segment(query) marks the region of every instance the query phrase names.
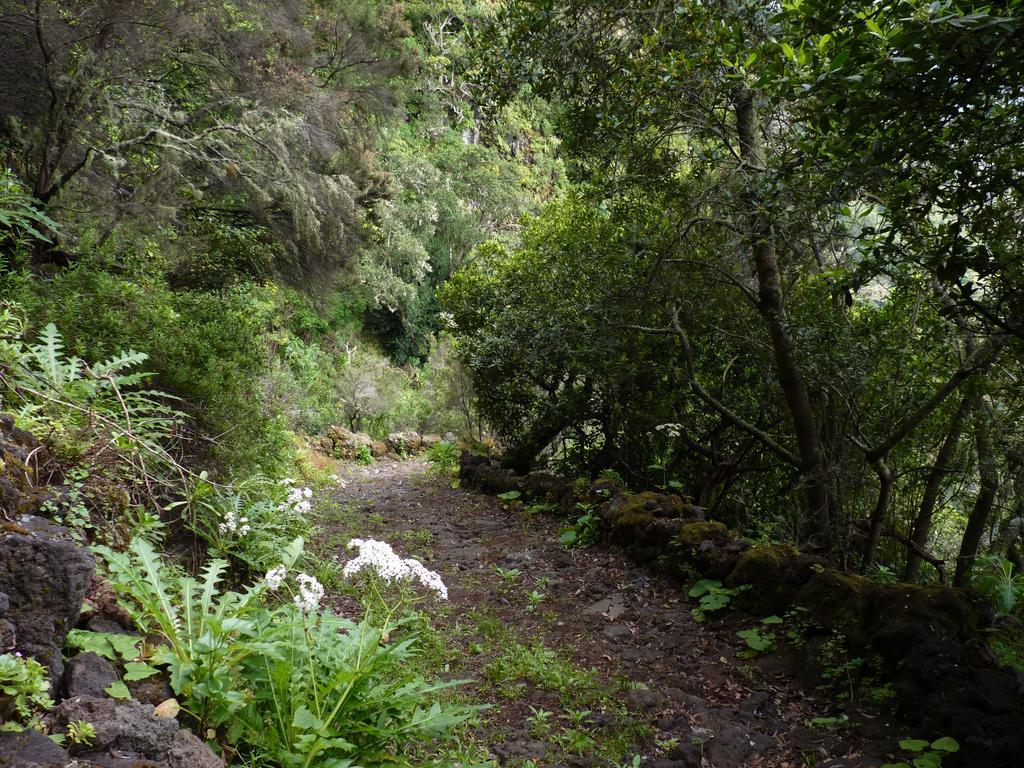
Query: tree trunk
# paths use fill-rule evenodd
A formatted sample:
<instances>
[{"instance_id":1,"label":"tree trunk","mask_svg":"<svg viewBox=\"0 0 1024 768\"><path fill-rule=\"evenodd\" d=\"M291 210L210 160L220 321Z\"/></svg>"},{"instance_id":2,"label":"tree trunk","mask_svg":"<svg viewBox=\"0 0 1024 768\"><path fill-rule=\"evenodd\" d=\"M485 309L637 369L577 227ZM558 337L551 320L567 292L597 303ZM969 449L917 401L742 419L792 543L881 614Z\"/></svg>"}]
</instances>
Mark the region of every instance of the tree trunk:
<instances>
[{"instance_id":1,"label":"tree trunk","mask_svg":"<svg viewBox=\"0 0 1024 768\"><path fill-rule=\"evenodd\" d=\"M826 469L817 425L806 384L798 358L795 340L789 326L776 255L772 224L765 212L757 187L764 168L764 159L758 136L759 129L752 91L742 87L737 94L735 106L740 153L748 180L744 202L746 207L752 257L758 281L758 309L768 326L773 348L777 377L790 413L802 466L807 499L813 531L822 546L831 543Z\"/></svg>"},{"instance_id":2,"label":"tree trunk","mask_svg":"<svg viewBox=\"0 0 1024 768\"><path fill-rule=\"evenodd\" d=\"M953 470L952 464L966 420L972 406L972 397L964 397L950 421L947 432L927 480L919 510L912 526L910 539L919 549L925 549L930 532L934 510L945 480ZM922 559L913 548L909 548L904 577L907 582L915 582L918 578Z\"/></svg>"},{"instance_id":3,"label":"tree trunk","mask_svg":"<svg viewBox=\"0 0 1024 768\"><path fill-rule=\"evenodd\" d=\"M878 457L872 462L879 480L879 491L875 506L870 519L864 556L862 563L862 572L866 573L869 568L873 565L889 505L892 493L894 477L891 471L887 465L884 457Z\"/></svg>"},{"instance_id":4,"label":"tree trunk","mask_svg":"<svg viewBox=\"0 0 1024 768\"><path fill-rule=\"evenodd\" d=\"M991 437L992 410L984 395L984 390L979 387L975 396L974 409L975 440L978 459L980 488L975 504L969 516L957 558L956 571L953 582L953 586L962 587L968 584L971 570L978 553L979 546L991 512L993 508L998 486L998 470Z\"/></svg>"}]
</instances>

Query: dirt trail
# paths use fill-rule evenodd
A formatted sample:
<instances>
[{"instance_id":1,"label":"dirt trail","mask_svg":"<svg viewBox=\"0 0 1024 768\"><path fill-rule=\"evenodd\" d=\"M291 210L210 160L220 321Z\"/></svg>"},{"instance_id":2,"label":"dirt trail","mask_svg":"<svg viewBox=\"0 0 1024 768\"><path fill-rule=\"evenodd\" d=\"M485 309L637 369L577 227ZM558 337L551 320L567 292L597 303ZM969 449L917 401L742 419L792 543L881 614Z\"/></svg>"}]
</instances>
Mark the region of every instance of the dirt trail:
<instances>
[{"instance_id":1,"label":"dirt trail","mask_svg":"<svg viewBox=\"0 0 1024 768\"><path fill-rule=\"evenodd\" d=\"M345 464L340 473L347 485L335 493L338 509L326 515L329 546L337 548L353 534L389 540L399 552L416 556L441 573L450 590L450 607L439 619L458 651L445 658L446 675L477 680L470 693L475 700L495 704L483 717L478 736L503 766L607 766L612 753L631 760L634 753L644 756L643 765L658 768L734 768L738 766L878 766L882 761L862 756L832 733L806 727L806 720L826 714L826 707L784 675L737 656L741 648L733 627L709 627L690 616L690 603L678 588L603 546L568 550L557 542L558 520L506 509L500 500L448 486L446 481L428 475L423 461L409 460L363 467Z\"/></svg>"}]
</instances>

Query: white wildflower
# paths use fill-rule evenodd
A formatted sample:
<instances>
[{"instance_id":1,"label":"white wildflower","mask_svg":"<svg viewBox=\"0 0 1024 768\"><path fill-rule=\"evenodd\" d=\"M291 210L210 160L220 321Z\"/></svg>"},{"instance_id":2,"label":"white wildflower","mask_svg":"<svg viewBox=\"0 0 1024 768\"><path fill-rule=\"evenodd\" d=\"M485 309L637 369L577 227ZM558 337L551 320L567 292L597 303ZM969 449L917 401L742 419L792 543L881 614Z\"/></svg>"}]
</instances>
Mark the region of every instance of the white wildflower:
<instances>
[{"instance_id":1,"label":"white wildflower","mask_svg":"<svg viewBox=\"0 0 1024 768\"><path fill-rule=\"evenodd\" d=\"M348 549L359 549L359 555L344 565L343 572L344 577L350 577L365 569L372 570L381 578L388 582L414 578L427 588L435 592L440 599L448 599L448 591L439 574L428 569L420 562L412 558L404 559L397 555L389 544L372 539L353 539L348 544Z\"/></svg>"},{"instance_id":2,"label":"white wildflower","mask_svg":"<svg viewBox=\"0 0 1024 768\"><path fill-rule=\"evenodd\" d=\"M284 565L280 565L267 572L264 578L264 582L270 590L275 591L280 588L284 581L288 571Z\"/></svg>"},{"instance_id":3,"label":"white wildflower","mask_svg":"<svg viewBox=\"0 0 1024 768\"><path fill-rule=\"evenodd\" d=\"M251 530L248 518L244 516L238 517L233 510L228 510L225 514L223 521L218 525L218 529L222 535L236 534L241 537L247 535Z\"/></svg>"},{"instance_id":4,"label":"white wildflower","mask_svg":"<svg viewBox=\"0 0 1024 768\"><path fill-rule=\"evenodd\" d=\"M324 586L314 577L304 573L300 573L297 577L299 590L299 594L294 596L294 603L305 612L315 611L324 595Z\"/></svg>"},{"instance_id":5,"label":"white wildflower","mask_svg":"<svg viewBox=\"0 0 1024 768\"><path fill-rule=\"evenodd\" d=\"M277 509L282 512L300 515L304 515L310 512L312 506L309 500L312 496L312 490L307 487L297 487L288 489L288 495L285 501L278 505Z\"/></svg>"}]
</instances>

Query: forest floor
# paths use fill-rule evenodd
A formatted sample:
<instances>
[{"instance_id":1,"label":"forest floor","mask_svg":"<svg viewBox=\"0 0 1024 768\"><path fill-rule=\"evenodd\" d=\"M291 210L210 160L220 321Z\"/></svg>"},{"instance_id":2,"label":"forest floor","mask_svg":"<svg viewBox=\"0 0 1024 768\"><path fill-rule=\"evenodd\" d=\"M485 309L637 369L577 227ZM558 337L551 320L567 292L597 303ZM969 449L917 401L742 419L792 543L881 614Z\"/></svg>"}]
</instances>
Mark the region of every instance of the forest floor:
<instances>
[{"instance_id":1,"label":"forest floor","mask_svg":"<svg viewBox=\"0 0 1024 768\"><path fill-rule=\"evenodd\" d=\"M442 677L474 681L459 689L462 700L493 706L482 711L469 736L503 766L632 766L635 754L654 768L691 768L880 766L883 760L864 754L865 738L809 725L812 719L828 715L828 703L799 686L777 660L744 658L735 620L714 625L698 622L691 614L692 603L678 584L652 574L612 549L598 546L568 549L557 541L558 520L507 508L499 499L450 487L449 479L429 474L426 462L413 459L364 466L341 464L341 481L322 511L320 555L346 560L345 544L352 536L388 540L401 555L416 557L441 574L449 588L450 602L424 604L437 631L423 645L432 671ZM867 751L885 754L875 742Z\"/></svg>"}]
</instances>

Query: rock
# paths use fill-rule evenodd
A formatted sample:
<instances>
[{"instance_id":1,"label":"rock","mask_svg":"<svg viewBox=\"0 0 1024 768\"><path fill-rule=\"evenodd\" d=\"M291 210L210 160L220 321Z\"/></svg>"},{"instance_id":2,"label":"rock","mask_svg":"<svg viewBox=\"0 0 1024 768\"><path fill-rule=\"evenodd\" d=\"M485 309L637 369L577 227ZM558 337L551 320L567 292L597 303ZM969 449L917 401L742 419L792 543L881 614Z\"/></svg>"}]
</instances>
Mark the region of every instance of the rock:
<instances>
[{"instance_id":1,"label":"rock","mask_svg":"<svg viewBox=\"0 0 1024 768\"><path fill-rule=\"evenodd\" d=\"M89 552L71 541L68 530L37 517L21 516L16 526L7 529L0 539L0 593L6 596L6 608L0 616L10 634L13 627L14 649L37 660L49 670L51 681L55 689L63 671L62 650L69 630L76 624L84 597L91 583L95 560Z\"/></svg>"},{"instance_id":2,"label":"rock","mask_svg":"<svg viewBox=\"0 0 1024 768\"><path fill-rule=\"evenodd\" d=\"M330 454L336 458L350 460L357 458L362 452L362 448L372 451L373 440L368 435L353 432L342 426L336 425L327 428L325 435L331 442Z\"/></svg>"},{"instance_id":3,"label":"rock","mask_svg":"<svg viewBox=\"0 0 1024 768\"><path fill-rule=\"evenodd\" d=\"M372 441L370 444L370 454L375 458L381 458L385 456L388 451L386 443L382 441Z\"/></svg>"},{"instance_id":4,"label":"rock","mask_svg":"<svg viewBox=\"0 0 1024 768\"><path fill-rule=\"evenodd\" d=\"M166 674L158 674L139 680L125 682L133 699L145 704L156 706L173 697L174 693L169 684Z\"/></svg>"},{"instance_id":5,"label":"rock","mask_svg":"<svg viewBox=\"0 0 1024 768\"><path fill-rule=\"evenodd\" d=\"M725 580L725 584L730 587L749 585L754 588L746 593L743 598L756 615L782 614L787 610L802 587L814 574L814 566L823 567L824 561L819 558L801 554L793 545L781 544L772 544L752 547L744 552Z\"/></svg>"},{"instance_id":6,"label":"rock","mask_svg":"<svg viewBox=\"0 0 1024 768\"><path fill-rule=\"evenodd\" d=\"M445 440L441 435L433 434L422 435L421 444L421 449L426 450Z\"/></svg>"},{"instance_id":7,"label":"rock","mask_svg":"<svg viewBox=\"0 0 1024 768\"><path fill-rule=\"evenodd\" d=\"M73 763L68 752L54 743L51 739L36 730L27 730L19 732L0 732L0 767L25 768L62 768Z\"/></svg>"},{"instance_id":8,"label":"rock","mask_svg":"<svg viewBox=\"0 0 1024 768\"><path fill-rule=\"evenodd\" d=\"M62 679L61 692L63 698L70 698L78 696L85 696L102 697L106 688L119 679L116 669L110 662L93 652L86 652L78 654L67 663Z\"/></svg>"},{"instance_id":9,"label":"rock","mask_svg":"<svg viewBox=\"0 0 1024 768\"><path fill-rule=\"evenodd\" d=\"M545 472L532 472L525 477L521 484L522 492L527 498L559 503L566 494L572 494L572 484L555 475Z\"/></svg>"},{"instance_id":10,"label":"rock","mask_svg":"<svg viewBox=\"0 0 1024 768\"><path fill-rule=\"evenodd\" d=\"M509 470L502 469L492 465L488 459L463 450L460 460L460 482L463 487L475 489L492 494L500 494L519 489L519 483Z\"/></svg>"},{"instance_id":11,"label":"rock","mask_svg":"<svg viewBox=\"0 0 1024 768\"><path fill-rule=\"evenodd\" d=\"M167 768L224 768L224 763L200 739L189 731L180 728L175 719L154 717L152 706L134 702L118 702L112 699L83 696L64 701L48 714L44 721L53 731L66 732L68 723L79 720L91 723L97 732L92 744L71 747L70 752L77 757L91 759L91 753L101 756L112 752L127 753L145 760L151 760Z\"/></svg>"},{"instance_id":12,"label":"rock","mask_svg":"<svg viewBox=\"0 0 1024 768\"><path fill-rule=\"evenodd\" d=\"M630 640L633 636L631 631L628 626L617 624L611 624L603 629L602 633L605 638L611 641L625 641Z\"/></svg>"},{"instance_id":13,"label":"rock","mask_svg":"<svg viewBox=\"0 0 1024 768\"><path fill-rule=\"evenodd\" d=\"M397 454L410 454L419 451L423 445L423 441L422 436L418 433L410 431L411 432L398 432L389 434L385 440L388 450Z\"/></svg>"},{"instance_id":14,"label":"rock","mask_svg":"<svg viewBox=\"0 0 1024 768\"><path fill-rule=\"evenodd\" d=\"M644 689L630 690L626 695L627 700L634 709L644 712L653 712L663 707L667 700L665 695L657 691Z\"/></svg>"}]
</instances>

